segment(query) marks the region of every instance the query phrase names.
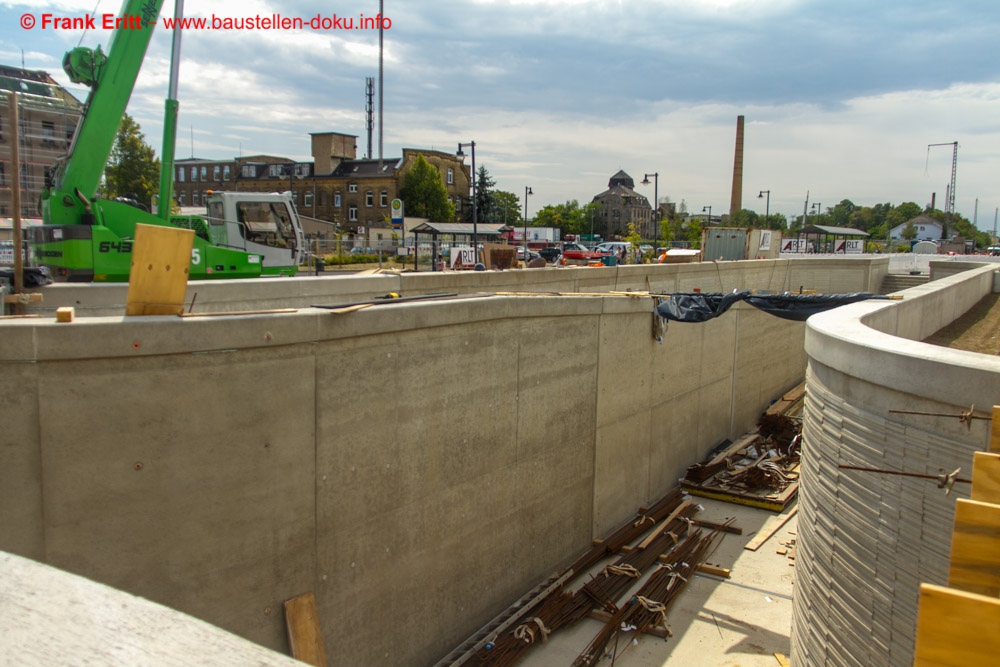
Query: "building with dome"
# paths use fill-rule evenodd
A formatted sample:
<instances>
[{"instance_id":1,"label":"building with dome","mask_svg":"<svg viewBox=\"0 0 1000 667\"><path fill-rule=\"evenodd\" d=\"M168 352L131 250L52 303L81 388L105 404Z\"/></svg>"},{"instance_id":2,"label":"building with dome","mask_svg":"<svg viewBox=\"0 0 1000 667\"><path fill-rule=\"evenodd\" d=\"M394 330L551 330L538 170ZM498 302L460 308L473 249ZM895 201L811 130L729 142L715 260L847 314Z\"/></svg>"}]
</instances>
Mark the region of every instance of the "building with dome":
<instances>
[{"instance_id":1,"label":"building with dome","mask_svg":"<svg viewBox=\"0 0 1000 667\"><path fill-rule=\"evenodd\" d=\"M607 239L619 238L629 234L628 223L635 223L637 231L645 239L655 238L655 228L652 208L647 198L634 190L635 185L632 177L621 169L609 179L608 189L593 198L592 203L600 204L600 210L594 220L594 231Z\"/></svg>"}]
</instances>

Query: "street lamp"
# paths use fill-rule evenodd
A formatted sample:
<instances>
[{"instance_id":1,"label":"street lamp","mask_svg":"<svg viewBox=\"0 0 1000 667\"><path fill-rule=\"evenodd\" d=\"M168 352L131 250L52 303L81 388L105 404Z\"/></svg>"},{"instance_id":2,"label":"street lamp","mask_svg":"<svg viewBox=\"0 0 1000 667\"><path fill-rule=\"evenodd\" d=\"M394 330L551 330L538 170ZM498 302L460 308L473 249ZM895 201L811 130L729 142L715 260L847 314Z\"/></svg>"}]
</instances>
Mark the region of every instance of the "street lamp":
<instances>
[{"instance_id":1,"label":"street lamp","mask_svg":"<svg viewBox=\"0 0 1000 667\"><path fill-rule=\"evenodd\" d=\"M534 195L530 186L526 186L525 189L524 214L524 235L523 239L524 255L524 259L526 266L528 260L527 237L527 199L529 195Z\"/></svg>"},{"instance_id":2,"label":"street lamp","mask_svg":"<svg viewBox=\"0 0 1000 667\"><path fill-rule=\"evenodd\" d=\"M822 214L821 205L819 202L815 202L811 205L811 209L815 209L815 215L817 216Z\"/></svg>"},{"instance_id":3,"label":"street lamp","mask_svg":"<svg viewBox=\"0 0 1000 667\"><path fill-rule=\"evenodd\" d=\"M471 173L472 177L472 193L473 215L473 235L474 255L476 263L479 263L478 245L477 214L476 181L475 152L475 141L467 143L459 143L456 156L464 158L463 146L471 146L472 169Z\"/></svg>"},{"instance_id":4,"label":"street lamp","mask_svg":"<svg viewBox=\"0 0 1000 667\"><path fill-rule=\"evenodd\" d=\"M767 198L766 211L764 223L764 228L768 228L769 208L769 204L770 190L762 190L759 194L758 198L764 198L766 193Z\"/></svg>"},{"instance_id":5,"label":"street lamp","mask_svg":"<svg viewBox=\"0 0 1000 667\"><path fill-rule=\"evenodd\" d=\"M707 224L710 225L711 223L712 207L710 204L709 206L703 207L703 214L707 209L708 213Z\"/></svg>"},{"instance_id":6,"label":"street lamp","mask_svg":"<svg viewBox=\"0 0 1000 667\"><path fill-rule=\"evenodd\" d=\"M644 174L644 179L642 182L643 185L648 185L650 176L654 176L654 203L653 207L654 217L654 249L658 246L659 225L658 204L658 173L651 174Z\"/></svg>"}]
</instances>

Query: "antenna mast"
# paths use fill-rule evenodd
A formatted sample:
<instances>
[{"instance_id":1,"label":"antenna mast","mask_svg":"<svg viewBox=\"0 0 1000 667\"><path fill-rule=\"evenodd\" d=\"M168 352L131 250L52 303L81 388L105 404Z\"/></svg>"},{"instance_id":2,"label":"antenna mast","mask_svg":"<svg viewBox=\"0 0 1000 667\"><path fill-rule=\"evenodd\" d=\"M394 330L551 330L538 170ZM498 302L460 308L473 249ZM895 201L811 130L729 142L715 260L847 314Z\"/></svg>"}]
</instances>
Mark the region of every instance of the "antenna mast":
<instances>
[{"instance_id":1,"label":"antenna mast","mask_svg":"<svg viewBox=\"0 0 1000 667\"><path fill-rule=\"evenodd\" d=\"M946 196L945 213L954 214L955 210L955 195L956 177L957 159L958 141L952 142L928 144L928 162L929 156L930 148L936 146L944 146L949 145L953 146L953 156L950 186Z\"/></svg>"},{"instance_id":2,"label":"antenna mast","mask_svg":"<svg viewBox=\"0 0 1000 667\"><path fill-rule=\"evenodd\" d=\"M366 118L367 140L367 159L373 159L373 141L374 119L374 106L373 102L374 92L374 77L366 77Z\"/></svg>"}]
</instances>

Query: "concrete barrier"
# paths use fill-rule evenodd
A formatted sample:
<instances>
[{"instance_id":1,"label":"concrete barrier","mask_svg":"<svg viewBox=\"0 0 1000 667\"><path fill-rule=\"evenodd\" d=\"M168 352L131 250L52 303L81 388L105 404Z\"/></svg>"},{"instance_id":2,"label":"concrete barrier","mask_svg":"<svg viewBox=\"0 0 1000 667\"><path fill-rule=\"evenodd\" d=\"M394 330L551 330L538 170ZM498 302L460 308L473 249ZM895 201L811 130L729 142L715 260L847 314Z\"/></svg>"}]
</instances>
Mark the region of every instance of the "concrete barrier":
<instances>
[{"instance_id":1,"label":"concrete barrier","mask_svg":"<svg viewBox=\"0 0 1000 667\"><path fill-rule=\"evenodd\" d=\"M107 316L58 325L51 319L0 322L0 395L5 427L0 432L0 547L170 606L268 647L287 649L279 605L299 593L315 591L328 652L344 664L430 665L503 608L635 511L674 486L682 471L720 441L744 433L771 400L800 381L805 367L804 324L780 320L743 304L705 325L670 324L662 343L654 341L650 297L471 297L452 300L385 304L342 315L309 307L290 314L199 318ZM354 296L389 291L483 291L500 279L544 292L563 284L587 292L599 285L660 289L764 289L825 280L851 291L870 286L879 264L839 259L802 266L783 260L676 266L345 278ZM324 297L321 279L267 282L260 296L248 285L199 284L212 308L276 306ZM534 272L550 283L516 283Z\"/></svg>"},{"instance_id":2,"label":"concrete barrier","mask_svg":"<svg viewBox=\"0 0 1000 667\"><path fill-rule=\"evenodd\" d=\"M932 481L838 468L843 465L932 474L959 468L970 472L973 452L988 448L988 422L977 420L968 427L954 418L889 413L898 410L959 415L975 404L981 414L1000 402L1000 358L918 342L957 318L993 290L995 266L981 266L903 291L904 301L858 303L809 318L805 346L809 357L807 380L791 660L793 664L894 665L912 664L919 583L946 584L955 497L968 497L968 486L959 484L948 497Z\"/></svg>"}]
</instances>

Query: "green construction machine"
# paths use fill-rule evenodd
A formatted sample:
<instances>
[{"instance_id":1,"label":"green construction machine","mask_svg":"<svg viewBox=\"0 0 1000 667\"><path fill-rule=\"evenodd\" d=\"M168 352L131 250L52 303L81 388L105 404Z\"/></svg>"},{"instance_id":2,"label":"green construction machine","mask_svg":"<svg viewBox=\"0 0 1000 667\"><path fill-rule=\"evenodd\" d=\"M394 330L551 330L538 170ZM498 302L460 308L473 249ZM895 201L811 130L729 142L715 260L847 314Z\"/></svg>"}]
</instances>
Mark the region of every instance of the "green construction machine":
<instances>
[{"instance_id":1,"label":"green construction machine","mask_svg":"<svg viewBox=\"0 0 1000 667\"><path fill-rule=\"evenodd\" d=\"M214 193L221 196L208 198L205 215L171 215L173 164L177 114L176 81L178 68L180 31L175 28L170 88L166 103L159 210L155 215L123 201L112 201L96 198L102 176L160 12L162 0L125 0L120 13L128 27L114 31L106 54L99 48L77 47L65 55L63 67L72 81L92 88L67 155L54 168L41 196L43 225L27 229L27 240L34 265L49 267L53 280L75 282L121 282L129 279L136 224L185 227L195 231L189 278L194 279L226 279L295 274L305 257L305 245L299 218L289 194L265 193ZM182 11L182 0L178 0L178 18Z\"/></svg>"}]
</instances>

